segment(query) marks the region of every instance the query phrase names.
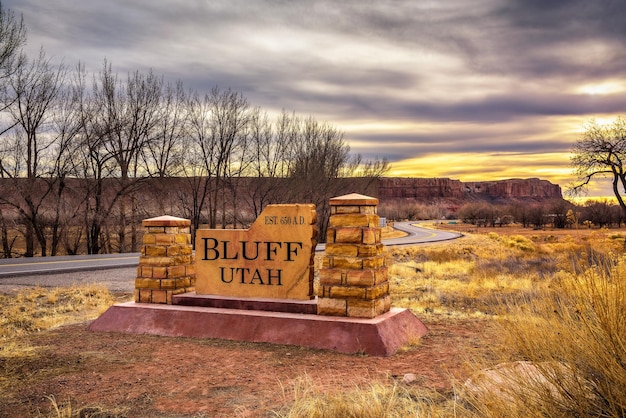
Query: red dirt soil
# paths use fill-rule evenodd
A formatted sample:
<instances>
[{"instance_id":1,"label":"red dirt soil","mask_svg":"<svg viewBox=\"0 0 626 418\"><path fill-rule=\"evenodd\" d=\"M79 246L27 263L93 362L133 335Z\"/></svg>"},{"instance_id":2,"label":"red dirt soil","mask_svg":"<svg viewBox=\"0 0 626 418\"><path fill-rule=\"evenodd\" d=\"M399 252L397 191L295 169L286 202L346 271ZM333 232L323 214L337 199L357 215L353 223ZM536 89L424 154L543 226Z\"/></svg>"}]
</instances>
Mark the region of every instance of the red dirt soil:
<instances>
[{"instance_id":1,"label":"red dirt soil","mask_svg":"<svg viewBox=\"0 0 626 418\"><path fill-rule=\"evenodd\" d=\"M409 373L417 374L417 380L409 384L450 394L455 378L464 380L467 376L466 361L477 355L484 355L497 337L497 331L485 327L490 321L468 320L423 320L431 330L418 344L389 357L376 357L353 355L290 346L213 340L87 332L88 323L75 324L25 337L25 341L40 348L37 355L19 362L19 370L13 370L13 375L20 376L8 391L0 395L0 416L30 416L50 411L51 401L45 396L52 395L60 405L69 400L74 411L87 407L97 407L109 412L118 412L124 416L143 417L163 416L168 417L193 416L227 417L238 416L260 417L267 416L292 402L293 382L307 375L316 386L328 391L351 389L376 381L391 384Z\"/></svg>"}]
</instances>

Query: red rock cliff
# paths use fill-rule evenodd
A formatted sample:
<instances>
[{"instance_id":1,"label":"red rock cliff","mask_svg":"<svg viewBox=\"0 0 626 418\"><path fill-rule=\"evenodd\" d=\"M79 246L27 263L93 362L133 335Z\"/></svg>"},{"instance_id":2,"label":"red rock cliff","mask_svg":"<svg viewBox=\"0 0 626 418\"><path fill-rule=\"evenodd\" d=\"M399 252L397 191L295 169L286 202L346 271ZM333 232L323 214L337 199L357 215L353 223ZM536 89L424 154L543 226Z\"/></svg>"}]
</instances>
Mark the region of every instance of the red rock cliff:
<instances>
[{"instance_id":1,"label":"red rock cliff","mask_svg":"<svg viewBox=\"0 0 626 418\"><path fill-rule=\"evenodd\" d=\"M383 199L413 199L419 201L428 201L440 199L463 199L473 200L477 199L494 201L501 200L530 199L538 200L551 199L561 199L562 195L560 186L547 181L535 178L527 179L514 179L495 181L473 182L466 182L445 178L381 178L378 183L378 198Z\"/></svg>"},{"instance_id":2,"label":"red rock cliff","mask_svg":"<svg viewBox=\"0 0 626 418\"><path fill-rule=\"evenodd\" d=\"M378 183L379 199L410 198L419 200L424 199L449 198L463 198L465 188L462 182L446 178L381 178Z\"/></svg>"},{"instance_id":3,"label":"red rock cliff","mask_svg":"<svg viewBox=\"0 0 626 418\"><path fill-rule=\"evenodd\" d=\"M537 178L529 179L513 179L497 181L473 182L468 182L464 183L468 194L475 194L484 196L490 198L516 199L522 198L545 199L562 198L562 193L559 185L553 184L546 180L542 180Z\"/></svg>"}]
</instances>

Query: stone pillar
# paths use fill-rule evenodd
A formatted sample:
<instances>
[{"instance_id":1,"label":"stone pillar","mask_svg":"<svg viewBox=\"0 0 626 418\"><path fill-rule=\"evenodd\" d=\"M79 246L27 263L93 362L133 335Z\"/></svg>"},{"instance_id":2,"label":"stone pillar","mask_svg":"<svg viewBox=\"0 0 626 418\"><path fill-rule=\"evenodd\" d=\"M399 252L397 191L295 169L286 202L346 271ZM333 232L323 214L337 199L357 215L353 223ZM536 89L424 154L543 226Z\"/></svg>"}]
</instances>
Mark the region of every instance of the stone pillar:
<instances>
[{"instance_id":1,"label":"stone pillar","mask_svg":"<svg viewBox=\"0 0 626 418\"><path fill-rule=\"evenodd\" d=\"M380 222L377 212L378 199L358 194L351 194L330 199L331 212L322 269L320 271L320 284L318 292L318 314L353 317L373 318L390 310L388 271L384 261Z\"/></svg>"},{"instance_id":2,"label":"stone pillar","mask_svg":"<svg viewBox=\"0 0 626 418\"><path fill-rule=\"evenodd\" d=\"M143 220L142 225L144 229L143 241L135 285L135 302L146 303L172 304L172 296L177 294L195 291L195 267L192 250L190 227L190 220L168 216L162 216Z\"/></svg>"}]
</instances>

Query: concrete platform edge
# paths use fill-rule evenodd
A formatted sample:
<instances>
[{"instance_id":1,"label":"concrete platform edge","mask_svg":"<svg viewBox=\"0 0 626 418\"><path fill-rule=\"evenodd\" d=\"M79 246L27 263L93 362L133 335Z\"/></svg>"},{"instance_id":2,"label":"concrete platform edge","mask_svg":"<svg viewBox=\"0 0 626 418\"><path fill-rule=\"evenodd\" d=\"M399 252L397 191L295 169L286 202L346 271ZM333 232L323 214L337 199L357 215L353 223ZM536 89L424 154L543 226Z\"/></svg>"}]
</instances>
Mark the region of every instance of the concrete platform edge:
<instances>
[{"instance_id":1,"label":"concrete platform edge","mask_svg":"<svg viewBox=\"0 0 626 418\"><path fill-rule=\"evenodd\" d=\"M393 308L388 312L373 319L324 316L318 315L186 306L147 304L129 302L114 305L89 325L88 330L96 332L117 332L131 334L143 334L179 337L210 338L252 342L258 342L302 346L351 354L360 353L376 356L389 356L395 354L399 348L425 335L429 329L408 309Z\"/></svg>"}]
</instances>

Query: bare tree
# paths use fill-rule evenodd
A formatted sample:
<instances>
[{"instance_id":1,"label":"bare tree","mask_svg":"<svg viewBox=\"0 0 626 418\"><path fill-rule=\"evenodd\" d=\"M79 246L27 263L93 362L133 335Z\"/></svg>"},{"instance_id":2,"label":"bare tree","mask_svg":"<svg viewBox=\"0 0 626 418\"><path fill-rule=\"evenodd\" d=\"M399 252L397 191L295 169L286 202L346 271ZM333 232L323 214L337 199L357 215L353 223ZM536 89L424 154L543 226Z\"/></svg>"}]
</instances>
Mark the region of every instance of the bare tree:
<instances>
[{"instance_id":1,"label":"bare tree","mask_svg":"<svg viewBox=\"0 0 626 418\"><path fill-rule=\"evenodd\" d=\"M26 42L26 29L21 16L19 18L9 9L4 8L0 2L0 112L4 111L15 101L15 95L7 95L7 88L8 80L24 63L25 59L21 49ZM8 258L12 256L13 244L16 238L10 239L8 233L9 226L6 218L3 213L3 209L0 204L0 232L2 244L2 252L4 257ZM5 157L7 153L12 154L11 144L6 144L5 138L0 138L0 179L4 178L8 174ZM15 126L16 121L11 121L8 126L2 126L0 129L0 135L4 134Z\"/></svg>"},{"instance_id":2,"label":"bare tree","mask_svg":"<svg viewBox=\"0 0 626 418\"><path fill-rule=\"evenodd\" d=\"M534 204L529 207L529 214L528 218L531 225L532 224L535 229L543 228L546 223L548 212L547 207L542 204Z\"/></svg>"},{"instance_id":3,"label":"bare tree","mask_svg":"<svg viewBox=\"0 0 626 418\"><path fill-rule=\"evenodd\" d=\"M202 149L192 139L188 138L188 146L184 155L182 167L183 172L184 186L176 189L177 196L180 202L184 217L189 218L191 221L192 242L195 246L195 232L201 225L209 196L212 178L207 171L207 166L204 160L205 156Z\"/></svg>"},{"instance_id":4,"label":"bare tree","mask_svg":"<svg viewBox=\"0 0 626 418\"><path fill-rule=\"evenodd\" d=\"M73 204L73 199L66 198L69 178L75 176L76 172L77 161L79 156L81 125L79 98L75 89L68 86L63 89L57 98L57 104L52 116L50 135L54 135L55 139L51 155L53 159L51 176L49 181L53 183L54 198L52 214L50 222L51 236L50 255L56 256L61 240L69 241L67 235L77 231L69 231L69 227L74 225L80 209L79 206Z\"/></svg>"},{"instance_id":5,"label":"bare tree","mask_svg":"<svg viewBox=\"0 0 626 418\"><path fill-rule=\"evenodd\" d=\"M345 171L345 174L349 176L354 176L371 179L372 182L385 175L391 168L389 161L386 158L363 161L361 154L357 154L352 160Z\"/></svg>"},{"instance_id":6,"label":"bare tree","mask_svg":"<svg viewBox=\"0 0 626 418\"><path fill-rule=\"evenodd\" d=\"M152 177L164 178L174 176L181 173L182 156L184 151L182 140L186 133L186 121L187 117L185 104L186 96L181 80L174 85L168 84L164 87L152 136L141 149L144 166L142 170Z\"/></svg>"},{"instance_id":7,"label":"bare tree","mask_svg":"<svg viewBox=\"0 0 626 418\"><path fill-rule=\"evenodd\" d=\"M613 206L607 199L601 199L586 202L583 209L583 220L591 221L595 225L602 227L608 225L617 220L614 215Z\"/></svg>"},{"instance_id":8,"label":"bare tree","mask_svg":"<svg viewBox=\"0 0 626 418\"><path fill-rule=\"evenodd\" d=\"M363 161L360 155L351 156L342 133L329 124L317 122L312 116L305 119L283 111L271 125L266 115L258 110L252 113L249 125L249 133L250 163L248 173L248 189L244 199L255 216L259 215L265 205L276 202L306 202L316 204L319 213L320 229L325 230L329 198L348 192L364 192L390 168L386 160Z\"/></svg>"},{"instance_id":9,"label":"bare tree","mask_svg":"<svg viewBox=\"0 0 626 418\"><path fill-rule=\"evenodd\" d=\"M572 151L571 163L578 178L578 183L574 184L570 191L576 193L585 190L592 179L608 177L612 180L612 190L622 210L626 215L626 204L624 200L626 188L626 120L619 116L612 125L604 126L599 124L595 121L591 121L582 136L575 144Z\"/></svg>"},{"instance_id":10,"label":"bare tree","mask_svg":"<svg viewBox=\"0 0 626 418\"><path fill-rule=\"evenodd\" d=\"M507 212L512 216L515 222L521 223L523 228L526 228L530 226L530 216L531 208L528 204L520 202L514 202L507 208Z\"/></svg>"},{"instance_id":11,"label":"bare tree","mask_svg":"<svg viewBox=\"0 0 626 418\"><path fill-rule=\"evenodd\" d=\"M220 217L222 227L226 226L227 220L226 216L228 199L227 192L231 195L231 207L234 207L236 199L236 188L232 180L244 173L244 165L247 164L245 155L248 135L248 125L250 118L250 107L246 99L242 95L231 90L221 90L215 87L210 93L202 97L195 95L188 101L189 127L188 133L192 139L196 162L203 165L203 172L207 180L202 187L208 194L207 198L197 203L202 203L199 213L203 210L205 203L208 210L208 223L211 228L215 228ZM196 174L197 168L191 172Z\"/></svg>"},{"instance_id":12,"label":"bare tree","mask_svg":"<svg viewBox=\"0 0 626 418\"><path fill-rule=\"evenodd\" d=\"M134 190L140 179L138 175L140 154L151 139L159 116L162 82L151 70L145 75L137 71L128 75L126 83L121 82L113 72L110 64L106 60L94 86L94 98L101 113L99 130L103 135L105 149L112 155L119 169L119 189L129 191L129 196L120 196L119 220L117 229L119 252L137 251L137 209ZM126 242L126 232L129 222L131 229L131 244L129 249ZM130 223L127 218L127 197L130 201L131 211Z\"/></svg>"},{"instance_id":13,"label":"bare tree","mask_svg":"<svg viewBox=\"0 0 626 418\"><path fill-rule=\"evenodd\" d=\"M178 81L174 84L168 84L163 87L158 116L151 137L140 150L142 163L142 172L152 179L152 193L159 196L157 199L152 199L152 203L156 204L160 214L170 213L172 209L167 207L175 202L173 196L177 195L177 190L172 190L170 179L175 176L182 175L184 171L183 162L185 150L185 138L187 134L187 99L182 82Z\"/></svg>"},{"instance_id":14,"label":"bare tree","mask_svg":"<svg viewBox=\"0 0 626 418\"><path fill-rule=\"evenodd\" d=\"M237 199L236 190L232 185L232 179L240 176L245 162L245 156L248 131L248 125L250 117L250 107L248 101L239 93L229 90L221 90L215 87L209 96L210 116L210 130L211 140L214 145L211 158L212 166L208 167L208 171L213 172L214 185L211 198L211 210L209 218L210 227L215 228L217 224L218 210L221 206L221 227L226 227L227 198L229 190L233 208Z\"/></svg>"},{"instance_id":15,"label":"bare tree","mask_svg":"<svg viewBox=\"0 0 626 418\"><path fill-rule=\"evenodd\" d=\"M567 214L569 209L573 206L566 201L562 199L555 199L550 201L548 205L549 215L555 228L565 228L567 225Z\"/></svg>"},{"instance_id":16,"label":"bare tree","mask_svg":"<svg viewBox=\"0 0 626 418\"><path fill-rule=\"evenodd\" d=\"M98 254L109 245L110 238L104 234L106 224L116 203L126 193L126 189L118 187L113 193L110 192L111 178L118 174L114 156L106 147L105 143L108 133L108 125L105 120L100 103L92 96L88 95L86 83L87 76L83 65L78 65L74 86L80 120L79 124L80 156L77 160L76 173L77 177L82 179L82 199L80 199L88 254ZM93 91L97 91L98 87L94 79Z\"/></svg>"},{"instance_id":17,"label":"bare tree","mask_svg":"<svg viewBox=\"0 0 626 418\"><path fill-rule=\"evenodd\" d=\"M494 225L497 217L495 206L485 202L474 202L472 203L467 203L460 207L457 212L457 215L463 222L478 226L482 226L485 227Z\"/></svg>"},{"instance_id":18,"label":"bare tree","mask_svg":"<svg viewBox=\"0 0 626 418\"><path fill-rule=\"evenodd\" d=\"M318 122L313 117L301 120L296 151L290 170L289 176L293 183L289 188L296 193L289 200L315 204L318 212L318 225L320 232L319 237L325 239L330 214L329 199L334 196L347 192L346 185L338 180L349 162L349 147L344 140L343 133L330 125Z\"/></svg>"},{"instance_id":19,"label":"bare tree","mask_svg":"<svg viewBox=\"0 0 626 418\"><path fill-rule=\"evenodd\" d=\"M265 206L278 200L276 195L280 193L281 178L285 177L288 172L287 166L291 160L290 152L293 148L289 141L290 136L286 134L291 118L284 112L280 115L276 123L276 133L268 116L258 108L252 111L250 120L249 133L249 164L247 168L248 183L244 190L242 197L254 218L258 217Z\"/></svg>"},{"instance_id":20,"label":"bare tree","mask_svg":"<svg viewBox=\"0 0 626 418\"><path fill-rule=\"evenodd\" d=\"M20 15L19 19L10 9L5 9L0 2L0 91L3 97L3 105L0 111L5 110L15 99L14 95L7 95L7 89L8 79L15 74L15 72L25 64L25 57L20 50L26 44L26 28ZM1 135L11 128L9 126L0 132ZM2 171L1 164L0 159L0 171Z\"/></svg>"},{"instance_id":21,"label":"bare tree","mask_svg":"<svg viewBox=\"0 0 626 418\"><path fill-rule=\"evenodd\" d=\"M26 256L30 257L34 256L34 242L36 237L43 255L47 255L47 241L45 233L45 223L40 212L44 201L53 188L53 183L50 179L53 173L54 160L51 156L56 145L56 136L50 132L53 111L64 85L66 73L64 66L54 67L41 51L37 59L27 65L20 66L9 80L9 93L14 99L8 111L14 126L12 133L14 153L13 168L15 190L12 201L7 201L5 196L1 198L8 204L12 204L19 212L25 223ZM18 177L25 177L22 182Z\"/></svg>"},{"instance_id":22,"label":"bare tree","mask_svg":"<svg viewBox=\"0 0 626 418\"><path fill-rule=\"evenodd\" d=\"M192 235L199 228L203 211L207 205L211 213L211 202L209 198L215 174L213 169L215 156L214 151L216 147L215 139L211 134L210 119L211 121L210 100L209 95L200 96L196 93L187 100L188 126L188 137L185 141L185 151L183 159L183 174L188 186L187 190L179 190L179 195L182 203L188 202L186 212L192 223ZM191 196L186 195L189 190Z\"/></svg>"}]
</instances>

